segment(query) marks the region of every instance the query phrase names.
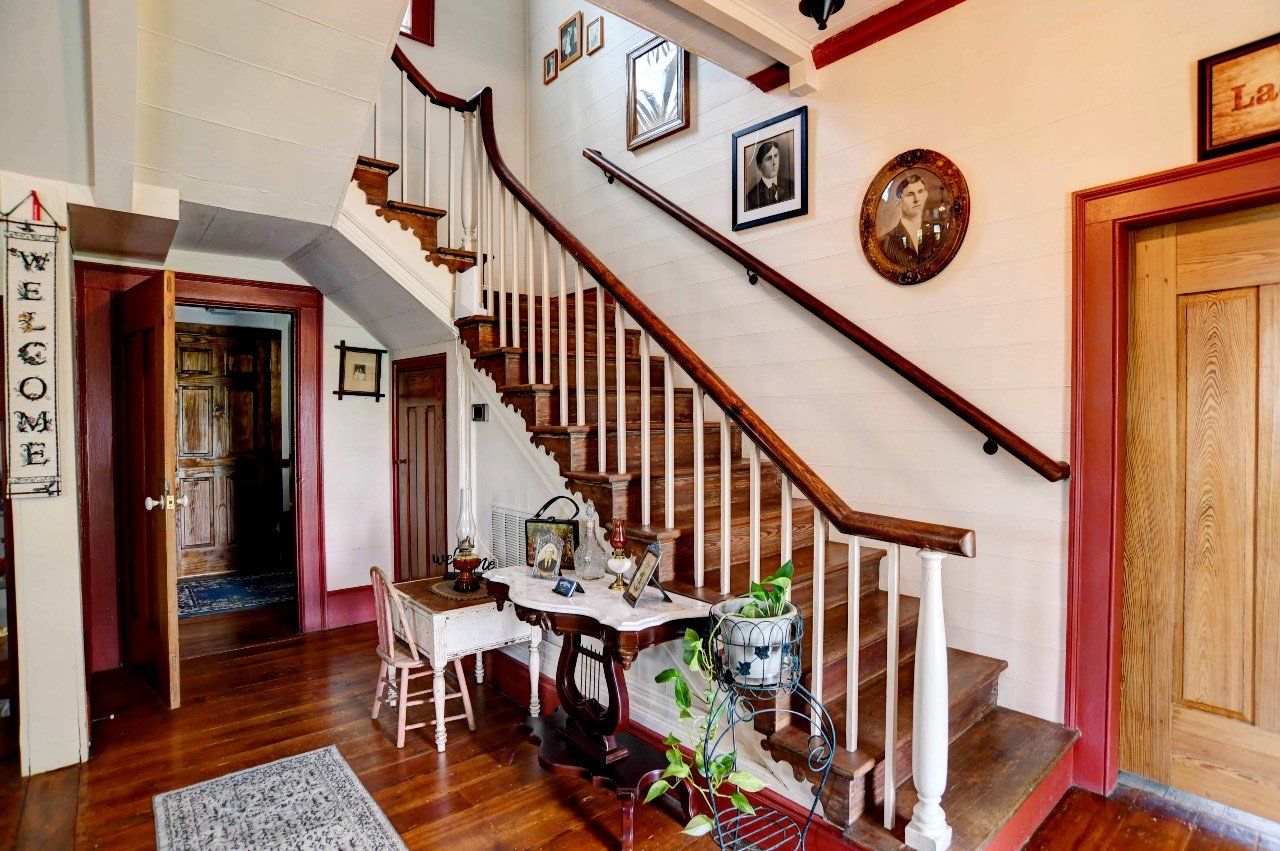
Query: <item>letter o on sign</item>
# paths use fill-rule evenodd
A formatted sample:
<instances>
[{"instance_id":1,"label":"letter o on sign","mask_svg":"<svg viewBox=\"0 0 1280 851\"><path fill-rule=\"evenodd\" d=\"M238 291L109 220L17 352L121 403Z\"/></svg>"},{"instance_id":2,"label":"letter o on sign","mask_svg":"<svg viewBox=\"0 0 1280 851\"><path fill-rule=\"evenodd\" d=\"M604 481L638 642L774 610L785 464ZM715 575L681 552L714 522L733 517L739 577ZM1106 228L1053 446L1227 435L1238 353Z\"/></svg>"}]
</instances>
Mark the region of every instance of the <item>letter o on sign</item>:
<instances>
[{"instance_id":1,"label":"letter o on sign","mask_svg":"<svg viewBox=\"0 0 1280 851\"><path fill-rule=\"evenodd\" d=\"M35 401L44 398L47 394L47 384L43 379L33 376L29 376L20 382L18 388L19 393L25 398L31 401Z\"/></svg>"}]
</instances>

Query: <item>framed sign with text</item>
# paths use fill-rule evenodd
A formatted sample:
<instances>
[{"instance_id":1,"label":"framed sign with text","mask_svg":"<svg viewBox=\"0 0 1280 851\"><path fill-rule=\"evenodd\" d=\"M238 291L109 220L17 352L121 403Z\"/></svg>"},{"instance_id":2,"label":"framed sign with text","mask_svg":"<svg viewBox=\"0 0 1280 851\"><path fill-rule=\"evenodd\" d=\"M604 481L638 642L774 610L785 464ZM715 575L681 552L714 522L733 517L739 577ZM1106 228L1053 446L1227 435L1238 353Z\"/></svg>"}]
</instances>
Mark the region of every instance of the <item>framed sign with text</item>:
<instances>
[{"instance_id":1,"label":"framed sign with text","mask_svg":"<svg viewBox=\"0 0 1280 851\"><path fill-rule=\"evenodd\" d=\"M61 231L57 223L13 220L6 216L0 219L4 273L3 306L4 312L5 386L9 418L5 430L6 443L7 493L10 497L57 496L61 489L56 402L55 318L58 239Z\"/></svg>"},{"instance_id":2,"label":"framed sign with text","mask_svg":"<svg viewBox=\"0 0 1280 851\"><path fill-rule=\"evenodd\" d=\"M1198 66L1198 159L1203 160L1252 148L1280 140L1280 32L1262 39L1200 60Z\"/></svg>"}]
</instances>

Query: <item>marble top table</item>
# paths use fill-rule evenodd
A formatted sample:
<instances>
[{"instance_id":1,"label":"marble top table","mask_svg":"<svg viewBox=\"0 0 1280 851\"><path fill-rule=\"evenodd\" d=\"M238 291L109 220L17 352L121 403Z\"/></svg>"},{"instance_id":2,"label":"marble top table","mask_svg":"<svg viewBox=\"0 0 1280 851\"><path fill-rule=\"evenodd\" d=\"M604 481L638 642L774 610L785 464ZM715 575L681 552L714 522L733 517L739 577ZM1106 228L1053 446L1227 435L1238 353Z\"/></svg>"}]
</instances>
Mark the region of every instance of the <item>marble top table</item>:
<instances>
[{"instance_id":1,"label":"marble top table","mask_svg":"<svg viewBox=\"0 0 1280 851\"><path fill-rule=\"evenodd\" d=\"M660 749L626 732L628 699L624 672L644 648L682 637L686 629L705 630L710 604L674 593L668 603L656 588L646 588L633 609L605 579L581 582L584 589L567 598L552 591L556 582L532 577L526 567L507 567L485 573L488 591L500 609L509 602L521 620L564 636L555 678L560 706L552 716L534 717L513 728L505 763L511 765L520 746L528 741L538 746L539 764L548 771L580 777L596 785L614 789L622 805L621 847L626 851L632 848L634 802L662 773L668 762ZM689 818L689 803L683 783L668 792ZM579 675L602 678L606 694L588 684L585 693ZM600 640L600 650L582 644L584 636Z\"/></svg>"}]
</instances>

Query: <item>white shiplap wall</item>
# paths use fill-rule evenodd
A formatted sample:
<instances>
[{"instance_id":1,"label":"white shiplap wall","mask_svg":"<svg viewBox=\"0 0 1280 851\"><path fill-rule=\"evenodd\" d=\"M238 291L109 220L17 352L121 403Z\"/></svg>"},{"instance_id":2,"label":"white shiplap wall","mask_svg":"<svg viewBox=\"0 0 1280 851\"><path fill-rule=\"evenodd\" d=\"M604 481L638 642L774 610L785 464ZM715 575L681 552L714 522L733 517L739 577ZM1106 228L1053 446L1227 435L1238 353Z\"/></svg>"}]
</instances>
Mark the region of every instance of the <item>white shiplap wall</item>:
<instances>
[{"instance_id":1,"label":"white shiplap wall","mask_svg":"<svg viewBox=\"0 0 1280 851\"><path fill-rule=\"evenodd\" d=\"M1194 160L1195 59L1274 32L1280 19L1274 0L1036 0L971 0L823 70L820 93L801 100L776 92L767 95L705 61L693 61L693 128L629 155L624 146L625 54L649 35L607 14L605 49L570 66L551 86L541 86L538 58L555 43L555 27L577 8L590 20L598 11L566 0L531 0L528 66L531 188L784 436L855 508L975 528L980 556L944 563L949 644L1009 661L1001 686L1001 703L1051 719L1062 718L1068 486L1046 482L1005 454L987 458L977 434L766 287L750 287L741 271L623 188L607 186L580 154L593 146L722 232L729 232L730 132L805 102L810 108L812 211L805 217L745 231L739 241L1058 459L1066 459L1069 446L1070 192ZM920 287L898 288L875 275L857 245L855 216L871 177L892 155L913 147L932 147L953 158L968 178L974 210L965 244L944 274ZM919 562L910 554L905 588L914 593Z\"/></svg>"}]
</instances>

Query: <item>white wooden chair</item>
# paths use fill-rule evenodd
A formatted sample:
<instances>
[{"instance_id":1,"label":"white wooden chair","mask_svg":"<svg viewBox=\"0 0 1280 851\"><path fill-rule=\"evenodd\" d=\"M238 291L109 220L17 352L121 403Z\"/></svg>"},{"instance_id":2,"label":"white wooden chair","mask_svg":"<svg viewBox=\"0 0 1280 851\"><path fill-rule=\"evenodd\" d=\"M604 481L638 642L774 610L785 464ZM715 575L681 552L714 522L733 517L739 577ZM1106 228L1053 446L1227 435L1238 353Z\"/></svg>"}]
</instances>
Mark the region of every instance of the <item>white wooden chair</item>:
<instances>
[{"instance_id":1,"label":"white wooden chair","mask_svg":"<svg viewBox=\"0 0 1280 851\"><path fill-rule=\"evenodd\" d=\"M470 696L460 660L454 660L453 665L458 684L458 690L437 695L429 688L414 692L409 691L409 681L434 673L431 664L420 652L404 611L400 593L394 587L383 570L375 566L370 571L378 633L377 655L381 661L371 717L376 720L383 705L396 708L398 714L396 747L403 748L407 730L465 718L471 731L476 729ZM406 725L408 707L461 697L464 709L462 713L445 717L439 722L435 719ZM402 635L396 635L395 626L398 622ZM423 700L422 695L432 695Z\"/></svg>"}]
</instances>

